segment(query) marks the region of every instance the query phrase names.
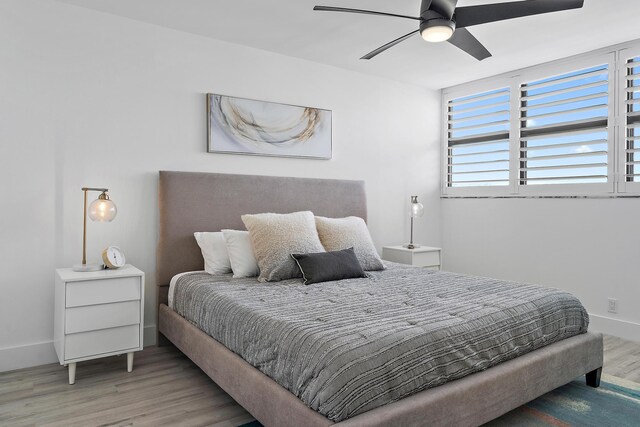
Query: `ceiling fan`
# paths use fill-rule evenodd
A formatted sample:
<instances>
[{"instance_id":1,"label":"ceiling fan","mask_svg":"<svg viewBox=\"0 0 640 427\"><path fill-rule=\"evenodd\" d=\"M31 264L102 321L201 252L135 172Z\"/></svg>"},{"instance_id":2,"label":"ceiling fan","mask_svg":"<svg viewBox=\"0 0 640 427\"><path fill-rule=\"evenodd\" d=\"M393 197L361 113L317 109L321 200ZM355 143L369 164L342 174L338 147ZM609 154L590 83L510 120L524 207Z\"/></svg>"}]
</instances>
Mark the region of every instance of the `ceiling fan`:
<instances>
[{"instance_id":1,"label":"ceiling fan","mask_svg":"<svg viewBox=\"0 0 640 427\"><path fill-rule=\"evenodd\" d=\"M327 6L315 6L313 10L320 11L347 12L352 13L388 16L415 20L419 21L419 29L402 36L364 55L361 59L370 59L419 32L423 39L430 42L440 42L447 41L481 61L491 56L490 52L468 31L466 27L487 23L527 16L579 8L583 6L584 0L529 0L492 4L461 7L456 7L459 0L422 0L419 17L366 10Z\"/></svg>"}]
</instances>

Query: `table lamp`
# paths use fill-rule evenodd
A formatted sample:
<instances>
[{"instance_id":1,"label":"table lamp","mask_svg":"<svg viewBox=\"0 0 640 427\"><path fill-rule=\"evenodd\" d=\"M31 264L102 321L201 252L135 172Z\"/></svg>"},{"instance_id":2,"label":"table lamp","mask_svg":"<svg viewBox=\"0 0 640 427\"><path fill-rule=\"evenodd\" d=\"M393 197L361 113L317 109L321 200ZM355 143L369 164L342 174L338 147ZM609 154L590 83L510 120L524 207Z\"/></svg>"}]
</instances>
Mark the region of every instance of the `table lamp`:
<instances>
[{"instance_id":1,"label":"table lamp","mask_svg":"<svg viewBox=\"0 0 640 427\"><path fill-rule=\"evenodd\" d=\"M410 215L410 221L411 226L410 230L410 243L404 246L405 248L412 249L418 248L421 246L413 243L413 238L414 218L420 218L424 213L424 207L418 200L418 196L411 196L410 211L409 209Z\"/></svg>"},{"instance_id":2,"label":"table lamp","mask_svg":"<svg viewBox=\"0 0 640 427\"><path fill-rule=\"evenodd\" d=\"M73 266L74 271L84 272L101 270L104 267L100 264L87 264L86 257L86 242L87 220L87 192L92 191L101 192L97 199L90 203L88 215L92 221L103 222L109 222L113 220L118 212L116 206L110 199L107 193L109 189L103 188L95 188L83 187L84 197L83 224L83 246L82 263Z\"/></svg>"}]
</instances>

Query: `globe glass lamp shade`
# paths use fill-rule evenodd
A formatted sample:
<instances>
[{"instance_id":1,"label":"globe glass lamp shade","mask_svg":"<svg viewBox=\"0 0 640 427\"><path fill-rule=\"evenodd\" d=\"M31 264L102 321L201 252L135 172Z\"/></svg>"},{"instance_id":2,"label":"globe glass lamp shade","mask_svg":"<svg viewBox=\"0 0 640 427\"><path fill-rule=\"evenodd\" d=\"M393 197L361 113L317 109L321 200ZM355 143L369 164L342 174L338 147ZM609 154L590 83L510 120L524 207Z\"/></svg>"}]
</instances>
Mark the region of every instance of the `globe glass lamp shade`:
<instances>
[{"instance_id":1,"label":"globe glass lamp shade","mask_svg":"<svg viewBox=\"0 0 640 427\"><path fill-rule=\"evenodd\" d=\"M421 217L424 213L424 207L422 203L418 202L417 197L418 196L412 196L410 208L410 214L412 218L417 218Z\"/></svg>"},{"instance_id":2,"label":"globe glass lamp shade","mask_svg":"<svg viewBox=\"0 0 640 427\"><path fill-rule=\"evenodd\" d=\"M94 221L101 222L110 222L116 217L117 211L116 205L103 193L99 198L93 201L90 205L88 214L90 219Z\"/></svg>"}]
</instances>

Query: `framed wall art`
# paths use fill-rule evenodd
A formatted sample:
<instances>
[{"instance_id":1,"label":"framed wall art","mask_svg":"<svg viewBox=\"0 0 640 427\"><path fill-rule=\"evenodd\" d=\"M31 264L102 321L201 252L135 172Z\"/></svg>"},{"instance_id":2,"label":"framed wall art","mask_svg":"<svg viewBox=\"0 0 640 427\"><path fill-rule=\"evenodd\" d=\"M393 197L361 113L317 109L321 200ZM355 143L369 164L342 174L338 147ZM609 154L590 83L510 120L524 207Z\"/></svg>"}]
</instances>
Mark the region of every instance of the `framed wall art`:
<instances>
[{"instance_id":1,"label":"framed wall art","mask_svg":"<svg viewBox=\"0 0 640 427\"><path fill-rule=\"evenodd\" d=\"M209 93L207 97L208 135L208 151L214 153L224 153L321 159L332 159L332 112L328 110L234 97Z\"/></svg>"}]
</instances>

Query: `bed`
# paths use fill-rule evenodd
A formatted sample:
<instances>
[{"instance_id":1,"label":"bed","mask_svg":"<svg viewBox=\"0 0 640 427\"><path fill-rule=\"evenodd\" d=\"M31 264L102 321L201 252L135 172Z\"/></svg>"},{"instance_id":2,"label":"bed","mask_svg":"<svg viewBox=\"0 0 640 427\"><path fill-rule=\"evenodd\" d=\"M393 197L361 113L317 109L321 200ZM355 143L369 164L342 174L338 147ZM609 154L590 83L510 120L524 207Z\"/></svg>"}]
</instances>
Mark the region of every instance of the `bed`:
<instances>
[{"instance_id":1,"label":"bed","mask_svg":"<svg viewBox=\"0 0 640 427\"><path fill-rule=\"evenodd\" d=\"M222 388L266 426L325 426L335 424L332 420L311 409L295 395L168 307L169 281L178 273L202 269L202 258L192 232L228 228L244 229L240 214L310 210L319 215L331 217L358 216L367 219L366 200L363 182L354 181L175 172L160 172L159 198L160 216L160 232L158 246L158 344L172 342ZM479 372L409 395L398 400L339 420L338 425L480 425L586 373L588 385L597 386L602 366L602 335L587 332L557 341Z\"/></svg>"}]
</instances>

